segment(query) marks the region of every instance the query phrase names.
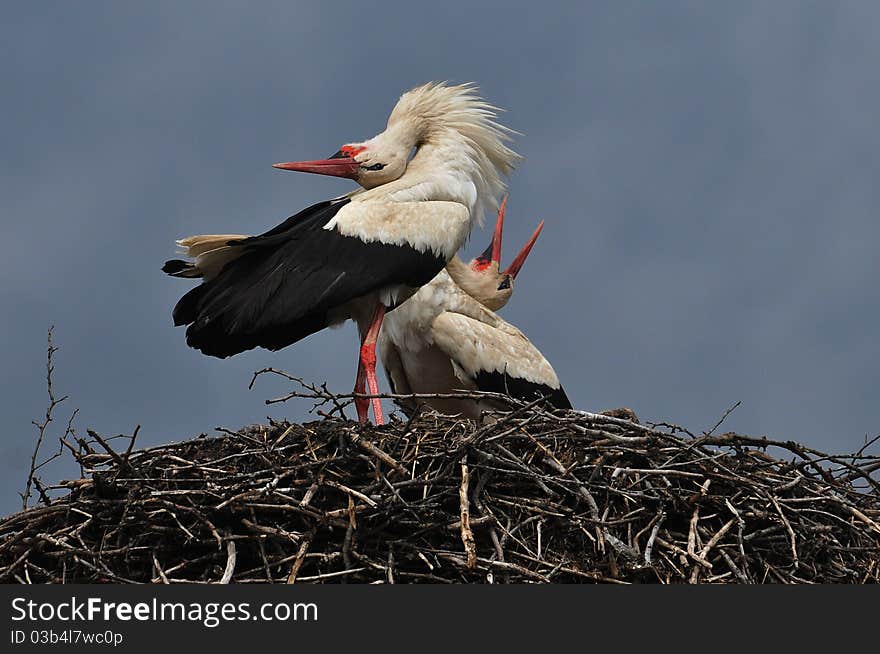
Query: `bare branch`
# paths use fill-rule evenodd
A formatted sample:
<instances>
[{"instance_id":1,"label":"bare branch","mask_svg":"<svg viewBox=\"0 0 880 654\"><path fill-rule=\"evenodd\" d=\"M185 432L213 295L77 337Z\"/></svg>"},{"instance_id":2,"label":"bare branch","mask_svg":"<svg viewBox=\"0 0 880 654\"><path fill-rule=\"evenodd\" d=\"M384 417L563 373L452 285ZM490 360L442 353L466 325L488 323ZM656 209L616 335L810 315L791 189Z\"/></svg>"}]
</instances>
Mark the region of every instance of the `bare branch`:
<instances>
[{"instance_id":1,"label":"bare branch","mask_svg":"<svg viewBox=\"0 0 880 654\"><path fill-rule=\"evenodd\" d=\"M49 401L42 421L32 421L37 433L34 449L32 453L24 491L19 494L22 500L22 508L26 510L31 494L32 488L39 483L35 475L38 470L62 454L63 442L58 453L52 455L47 459L38 463L39 453L49 425L54 419L54 412L57 406L66 400L68 396L56 397L53 385L54 362L53 357L58 350L53 341L54 324L47 329L46 384ZM61 442L67 436L73 433L72 424L79 410L75 409L69 418L64 435L60 437ZM50 500L44 493L40 492L42 501L48 504Z\"/></svg>"}]
</instances>

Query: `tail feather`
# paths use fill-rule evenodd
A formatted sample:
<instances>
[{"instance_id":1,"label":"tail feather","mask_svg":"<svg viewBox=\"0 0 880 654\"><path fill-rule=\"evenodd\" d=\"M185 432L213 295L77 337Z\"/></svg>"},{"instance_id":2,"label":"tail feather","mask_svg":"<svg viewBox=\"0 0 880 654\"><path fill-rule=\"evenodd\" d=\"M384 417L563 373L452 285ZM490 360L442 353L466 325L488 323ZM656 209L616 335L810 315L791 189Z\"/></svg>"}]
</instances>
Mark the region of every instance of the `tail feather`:
<instances>
[{"instance_id":1,"label":"tail feather","mask_svg":"<svg viewBox=\"0 0 880 654\"><path fill-rule=\"evenodd\" d=\"M171 276L186 278L195 278L202 277L202 273L192 263L177 259L166 261L162 268L162 271Z\"/></svg>"},{"instance_id":2,"label":"tail feather","mask_svg":"<svg viewBox=\"0 0 880 654\"><path fill-rule=\"evenodd\" d=\"M229 241L236 241L250 238L246 235L230 234L210 234L208 235L197 235L177 240L176 243L181 249L183 254L189 257L195 258L212 250L229 245Z\"/></svg>"},{"instance_id":3,"label":"tail feather","mask_svg":"<svg viewBox=\"0 0 880 654\"><path fill-rule=\"evenodd\" d=\"M234 247L249 237L245 235L229 234L212 234L192 236L178 240L177 244L181 249L181 254L194 259L190 262L177 259L167 261L161 270L172 276L184 278L203 278L207 280L216 276L224 266L242 254L244 249Z\"/></svg>"}]
</instances>

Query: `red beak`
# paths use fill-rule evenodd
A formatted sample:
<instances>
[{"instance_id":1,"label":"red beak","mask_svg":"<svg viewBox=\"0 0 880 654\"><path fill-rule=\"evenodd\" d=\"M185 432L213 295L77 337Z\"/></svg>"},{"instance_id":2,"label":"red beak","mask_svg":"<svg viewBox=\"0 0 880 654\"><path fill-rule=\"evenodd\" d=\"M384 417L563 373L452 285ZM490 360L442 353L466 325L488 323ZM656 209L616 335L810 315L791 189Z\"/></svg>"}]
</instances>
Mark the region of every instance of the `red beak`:
<instances>
[{"instance_id":1,"label":"red beak","mask_svg":"<svg viewBox=\"0 0 880 654\"><path fill-rule=\"evenodd\" d=\"M491 261L497 263L500 268L503 227L508 196L504 196L498 213L491 246Z\"/></svg>"},{"instance_id":2,"label":"red beak","mask_svg":"<svg viewBox=\"0 0 880 654\"><path fill-rule=\"evenodd\" d=\"M515 278L522 267L531 250L538 238L544 226L544 221L542 220L533 234L506 270L502 271L504 274L508 274Z\"/></svg>"},{"instance_id":3,"label":"red beak","mask_svg":"<svg viewBox=\"0 0 880 654\"><path fill-rule=\"evenodd\" d=\"M507 196L505 196L502 201L498 214L492 240L484 252L474 260L478 262L481 271L491 263L494 262L500 267L502 240L503 225L506 208Z\"/></svg>"},{"instance_id":4,"label":"red beak","mask_svg":"<svg viewBox=\"0 0 880 654\"><path fill-rule=\"evenodd\" d=\"M353 179L357 179L359 168L359 164L354 158L348 157L337 157L329 159L306 161L279 163L273 164L273 167L280 169Z\"/></svg>"}]
</instances>

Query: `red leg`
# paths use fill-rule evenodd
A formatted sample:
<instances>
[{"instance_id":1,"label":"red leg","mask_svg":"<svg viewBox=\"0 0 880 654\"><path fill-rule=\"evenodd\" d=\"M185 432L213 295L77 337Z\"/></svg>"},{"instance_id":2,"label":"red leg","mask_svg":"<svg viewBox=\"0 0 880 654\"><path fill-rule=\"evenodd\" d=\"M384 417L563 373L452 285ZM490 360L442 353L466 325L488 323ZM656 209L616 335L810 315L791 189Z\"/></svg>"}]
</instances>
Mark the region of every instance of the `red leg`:
<instances>
[{"instance_id":1,"label":"red leg","mask_svg":"<svg viewBox=\"0 0 880 654\"><path fill-rule=\"evenodd\" d=\"M365 393L368 386L369 394L374 395L379 395L379 388L376 376L376 356L375 349L377 340L386 309L384 305L380 304L377 307L371 322L363 337L360 351L358 373L355 389L355 393ZM361 399L355 401L360 423L365 423L368 418L368 408L371 401L376 425L385 424L380 398L372 398L371 400Z\"/></svg>"},{"instance_id":2,"label":"red leg","mask_svg":"<svg viewBox=\"0 0 880 654\"><path fill-rule=\"evenodd\" d=\"M366 369L366 379L368 390L371 395L379 395L379 388L375 368L376 357L375 352L375 344L373 344L372 359L372 364ZM371 399L375 421L377 425L385 424L380 397L375 397Z\"/></svg>"},{"instance_id":3,"label":"red leg","mask_svg":"<svg viewBox=\"0 0 880 654\"><path fill-rule=\"evenodd\" d=\"M368 422L369 402L366 398L354 397L354 402L358 417L358 422L362 424ZM366 394L366 373L363 362L359 357L358 368L354 393L359 394Z\"/></svg>"}]
</instances>

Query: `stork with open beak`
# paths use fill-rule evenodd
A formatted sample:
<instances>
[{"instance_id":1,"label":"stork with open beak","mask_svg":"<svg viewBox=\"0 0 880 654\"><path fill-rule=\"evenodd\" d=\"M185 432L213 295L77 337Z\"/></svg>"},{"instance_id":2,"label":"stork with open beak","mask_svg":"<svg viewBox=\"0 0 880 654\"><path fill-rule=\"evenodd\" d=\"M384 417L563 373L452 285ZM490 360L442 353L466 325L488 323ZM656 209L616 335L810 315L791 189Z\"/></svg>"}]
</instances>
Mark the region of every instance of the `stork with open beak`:
<instances>
[{"instance_id":1,"label":"stork with open beak","mask_svg":"<svg viewBox=\"0 0 880 654\"><path fill-rule=\"evenodd\" d=\"M494 313L507 303L512 295L514 282L543 227L543 220L508 268L501 269L501 245L506 202L506 197L498 214L492 241L484 253L466 264L456 255L437 276L387 318L380 333L379 350L393 393L446 394L469 390L494 391L527 401L546 396L553 407L569 409L571 405L552 366L522 332ZM428 398L422 401L441 413L477 418L484 409L501 408L497 403L468 399ZM403 410L410 412L418 402L402 401Z\"/></svg>"},{"instance_id":2,"label":"stork with open beak","mask_svg":"<svg viewBox=\"0 0 880 654\"><path fill-rule=\"evenodd\" d=\"M439 273L467 238L473 225L504 191L502 176L510 173L519 156L506 146L512 132L495 121L498 110L478 97L474 86L430 83L406 92L394 107L384 132L366 141L346 144L328 159L274 164L279 169L350 178L364 188L305 209L260 236L208 235L190 237L177 242L191 261L171 260L162 269L172 276L202 278L202 283L183 296L173 310L174 325L187 325L187 343L205 354L223 358L257 347L277 351L333 324L352 319L357 322L361 342L355 393L377 395L375 343L384 317ZM355 402L360 423L367 422L370 400L357 396ZM371 401L376 424L384 423L380 400Z\"/></svg>"}]
</instances>

